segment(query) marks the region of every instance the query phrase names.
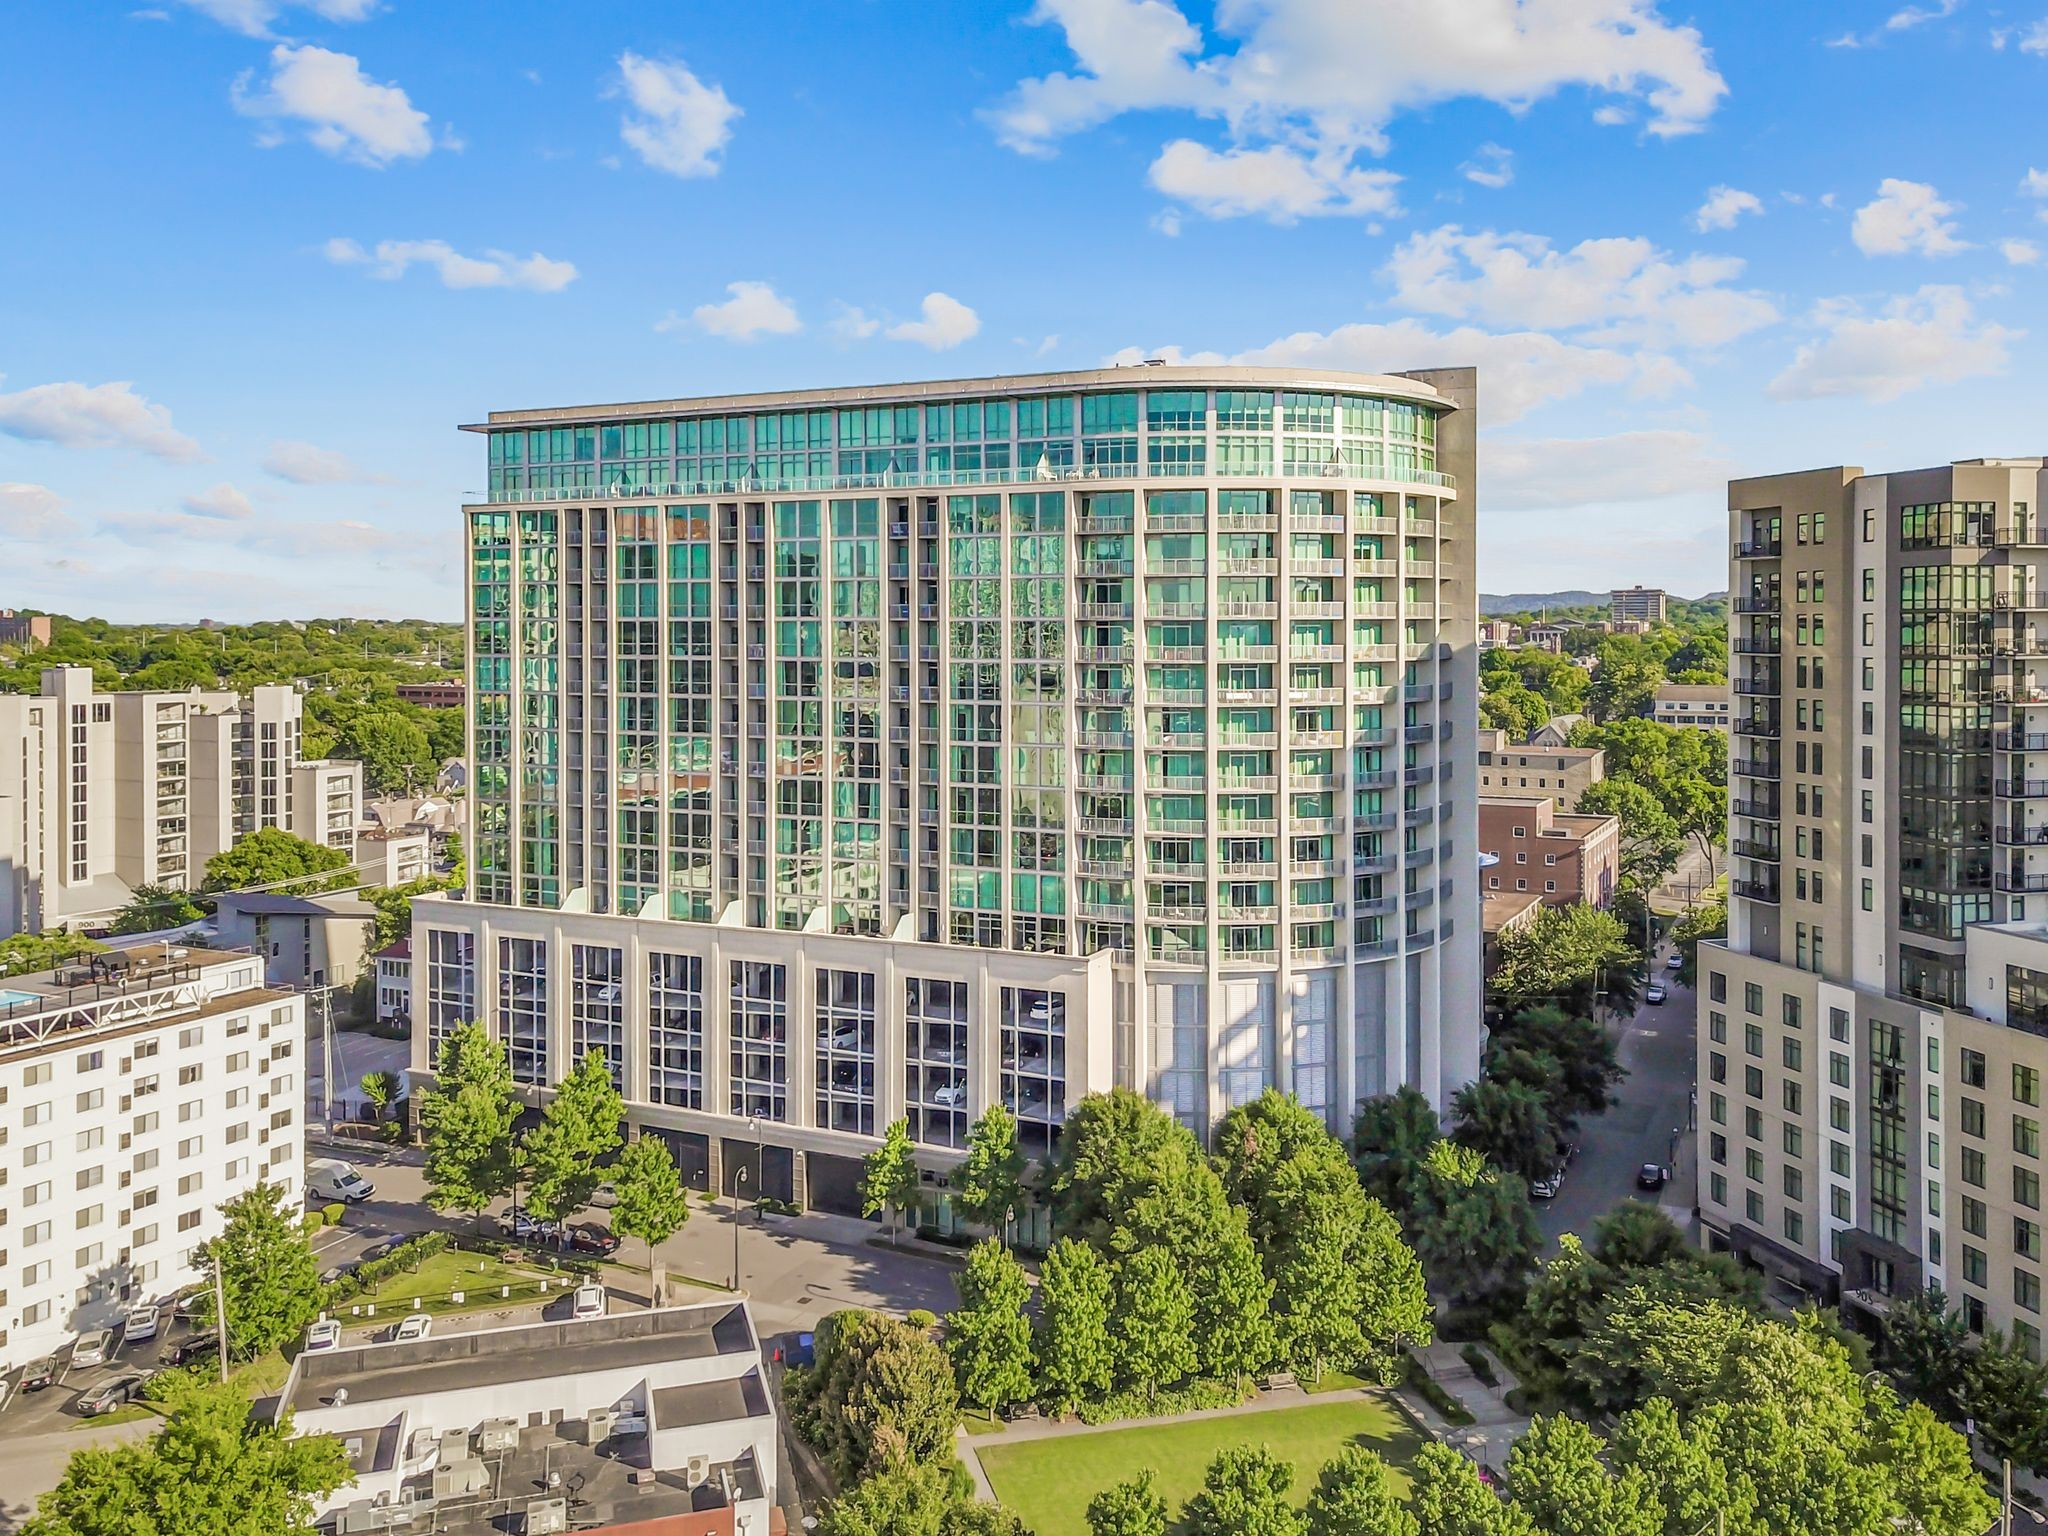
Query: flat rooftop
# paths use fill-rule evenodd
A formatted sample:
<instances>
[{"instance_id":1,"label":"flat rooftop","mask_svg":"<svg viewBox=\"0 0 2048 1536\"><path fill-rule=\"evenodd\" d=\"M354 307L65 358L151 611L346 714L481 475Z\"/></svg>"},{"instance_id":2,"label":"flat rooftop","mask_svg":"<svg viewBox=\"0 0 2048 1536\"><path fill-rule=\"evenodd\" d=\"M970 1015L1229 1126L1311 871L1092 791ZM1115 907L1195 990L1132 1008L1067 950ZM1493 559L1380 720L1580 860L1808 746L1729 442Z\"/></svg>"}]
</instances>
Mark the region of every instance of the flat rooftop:
<instances>
[{"instance_id":1,"label":"flat rooftop","mask_svg":"<svg viewBox=\"0 0 2048 1536\"><path fill-rule=\"evenodd\" d=\"M692 1306L444 1335L416 1341L373 1343L299 1356L280 1402L280 1411L320 1405L344 1388L352 1404L549 1379L561 1375L571 1362L578 1371L631 1369L662 1361L757 1353L759 1345L743 1302L724 1301Z\"/></svg>"},{"instance_id":2,"label":"flat rooftop","mask_svg":"<svg viewBox=\"0 0 2048 1536\"><path fill-rule=\"evenodd\" d=\"M139 1032L176 1018L204 1017L292 994L262 985L260 960L256 969L258 985L197 999L196 991L206 971L255 959L249 952L216 950L185 943L155 942L80 956L52 969L20 975L0 974L0 1052L23 1046L53 1049L89 1032L99 1037ZM136 1006L153 997L161 1001L142 1010Z\"/></svg>"},{"instance_id":3,"label":"flat rooftop","mask_svg":"<svg viewBox=\"0 0 2048 1536\"><path fill-rule=\"evenodd\" d=\"M1363 374L1329 369L1144 363L1098 369L754 393L490 412L485 423L465 424L460 430L484 433L497 428L650 418L916 402L995 395L1015 396L1085 390L1170 389L1195 385L1334 390L1389 396L1455 409L1455 403L1423 379L1408 375Z\"/></svg>"}]
</instances>

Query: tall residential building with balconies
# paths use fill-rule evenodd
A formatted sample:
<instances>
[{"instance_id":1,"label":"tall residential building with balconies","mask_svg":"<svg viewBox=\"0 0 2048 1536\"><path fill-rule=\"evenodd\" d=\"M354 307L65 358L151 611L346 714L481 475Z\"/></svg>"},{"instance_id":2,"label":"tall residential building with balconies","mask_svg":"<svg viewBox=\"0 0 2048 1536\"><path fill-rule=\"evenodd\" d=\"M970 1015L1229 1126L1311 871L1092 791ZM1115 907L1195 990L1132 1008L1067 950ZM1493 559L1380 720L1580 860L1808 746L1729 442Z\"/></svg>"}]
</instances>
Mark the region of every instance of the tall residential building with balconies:
<instances>
[{"instance_id":1,"label":"tall residential building with balconies","mask_svg":"<svg viewBox=\"0 0 2048 1536\"><path fill-rule=\"evenodd\" d=\"M2038 1355L2042 1328L2042 1075L2048 1071L2048 530L2043 460L2008 458L1879 476L1846 467L1732 483L1731 903L1726 947L1700 951L1706 989L1699 1037L1701 1212L1710 1242L1743 1252L1788 1285L1841 1299L1871 1315L1921 1285L1942 1285L1974 1329L2003 1329Z\"/></svg>"},{"instance_id":2,"label":"tall residential building with balconies","mask_svg":"<svg viewBox=\"0 0 2048 1536\"><path fill-rule=\"evenodd\" d=\"M1143 368L493 414L486 424L491 495L467 511L470 644L469 901L424 899L415 907L414 1066L425 1069L452 1023L480 1016L507 1042L518 1079L544 1088L589 1050L603 1049L638 1121L669 1136L693 1176L727 1184L735 1158L767 1194L847 1206L861 1157L897 1116L943 1161L992 1102L1016 1112L1028 1150L1047 1153L1075 1099L1120 1082L1142 1089L1199 1130L1272 1083L1344 1126L1359 1098L1412 1082L1440 1104L1477 1070L1480 1031L1473 546L1474 376L1468 369L1396 377L1150 365Z\"/></svg>"},{"instance_id":3,"label":"tall residential building with balconies","mask_svg":"<svg viewBox=\"0 0 2048 1536\"><path fill-rule=\"evenodd\" d=\"M94 924L125 905L133 888L146 883L196 889L208 860L245 834L272 825L353 854L361 800L361 764L306 762L299 758L301 699L293 687L262 685L245 696L229 691L95 693L89 667L45 668L39 694L0 697L0 933Z\"/></svg>"},{"instance_id":4,"label":"tall residential building with balconies","mask_svg":"<svg viewBox=\"0 0 2048 1536\"><path fill-rule=\"evenodd\" d=\"M304 1153L299 1053L305 1036L303 996L265 987L261 957L153 944L73 961L52 971L0 978L0 1101L7 1105L0 1145L0 1250L7 1258L6 1286L0 1288L0 1371L54 1351L86 1329L114 1325L129 1304L166 1298L202 1279L194 1250L224 1228L220 1205L263 1181L280 1187L288 1208L299 1202Z\"/></svg>"}]
</instances>

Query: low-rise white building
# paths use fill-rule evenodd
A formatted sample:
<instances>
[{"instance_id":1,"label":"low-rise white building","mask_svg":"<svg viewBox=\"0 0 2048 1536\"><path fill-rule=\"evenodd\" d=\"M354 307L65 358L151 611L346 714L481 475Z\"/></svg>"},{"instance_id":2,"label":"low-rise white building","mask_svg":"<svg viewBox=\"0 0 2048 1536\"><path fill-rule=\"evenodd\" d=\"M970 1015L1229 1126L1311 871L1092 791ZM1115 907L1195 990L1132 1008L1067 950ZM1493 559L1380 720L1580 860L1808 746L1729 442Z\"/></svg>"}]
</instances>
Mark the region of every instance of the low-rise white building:
<instances>
[{"instance_id":1,"label":"low-rise white building","mask_svg":"<svg viewBox=\"0 0 2048 1536\"><path fill-rule=\"evenodd\" d=\"M1657 690L1652 703L1652 718L1662 724L1698 729L1730 730L1732 718L1732 690L1728 681L1717 684L1690 684L1666 683Z\"/></svg>"},{"instance_id":2,"label":"low-rise white building","mask_svg":"<svg viewBox=\"0 0 2048 1536\"><path fill-rule=\"evenodd\" d=\"M453 1536L501 1532L630 1529L767 1536L780 1488L777 1421L747 1300L743 1296L656 1310L300 1353L279 1401L300 1434L331 1433L345 1446L353 1478L317 1505L316 1514L344 1532L427 1529Z\"/></svg>"},{"instance_id":3,"label":"low-rise white building","mask_svg":"<svg viewBox=\"0 0 2048 1536\"><path fill-rule=\"evenodd\" d=\"M251 955L155 944L90 956L50 971L0 980L0 1246L7 1265L0 1289L0 1369L55 1351L85 1329L112 1325L131 1302L165 1298L203 1278L193 1264L194 1247L222 1231L221 1204L266 1178L296 1203L302 1194L303 1154L298 1053L304 1034L302 998L264 985L262 961Z\"/></svg>"},{"instance_id":4,"label":"low-rise white building","mask_svg":"<svg viewBox=\"0 0 2048 1536\"><path fill-rule=\"evenodd\" d=\"M409 937L399 939L375 954L375 1017L378 1023L395 1023L409 1021L411 1014L411 942Z\"/></svg>"}]
</instances>

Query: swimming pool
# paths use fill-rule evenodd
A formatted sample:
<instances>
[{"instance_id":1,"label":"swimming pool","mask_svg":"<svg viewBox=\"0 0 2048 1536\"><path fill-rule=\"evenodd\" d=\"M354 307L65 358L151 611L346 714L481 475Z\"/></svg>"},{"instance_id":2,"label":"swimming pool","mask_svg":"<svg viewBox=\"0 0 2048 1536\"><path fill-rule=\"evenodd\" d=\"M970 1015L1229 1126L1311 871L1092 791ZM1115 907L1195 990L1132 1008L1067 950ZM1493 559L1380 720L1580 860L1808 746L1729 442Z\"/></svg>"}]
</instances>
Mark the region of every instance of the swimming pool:
<instances>
[{"instance_id":1,"label":"swimming pool","mask_svg":"<svg viewBox=\"0 0 2048 1536\"><path fill-rule=\"evenodd\" d=\"M5 1010L26 1004L37 1004L44 1001L42 994L0 988L0 1010Z\"/></svg>"}]
</instances>

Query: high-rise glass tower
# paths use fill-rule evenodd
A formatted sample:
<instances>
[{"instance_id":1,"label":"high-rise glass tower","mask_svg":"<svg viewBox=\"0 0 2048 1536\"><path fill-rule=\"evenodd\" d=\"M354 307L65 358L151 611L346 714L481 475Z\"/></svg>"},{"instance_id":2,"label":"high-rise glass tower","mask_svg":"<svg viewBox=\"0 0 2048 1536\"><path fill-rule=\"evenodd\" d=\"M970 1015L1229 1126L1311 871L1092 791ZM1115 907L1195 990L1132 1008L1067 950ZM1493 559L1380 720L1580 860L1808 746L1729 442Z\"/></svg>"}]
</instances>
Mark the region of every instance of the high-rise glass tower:
<instances>
[{"instance_id":1,"label":"high-rise glass tower","mask_svg":"<svg viewBox=\"0 0 2048 1536\"><path fill-rule=\"evenodd\" d=\"M882 1126L901 1115L935 1152L959 1147L980 1109L1003 1102L1042 1154L1079 1095L1123 1082L1149 1093L1197 1129L1274 1083L1344 1127L1358 1098L1413 1082L1438 1103L1476 1072L1480 1026L1475 810L1474 373L1390 376L1148 366L1071 373L493 414L487 424L489 495L465 510L471 650L468 900L422 902L416 920L417 1066L455 1020L482 1016L506 1041L521 1080L545 1087L590 1049L604 1050L636 1116L716 1180L738 1158L767 1193L835 1204Z\"/></svg>"}]
</instances>

